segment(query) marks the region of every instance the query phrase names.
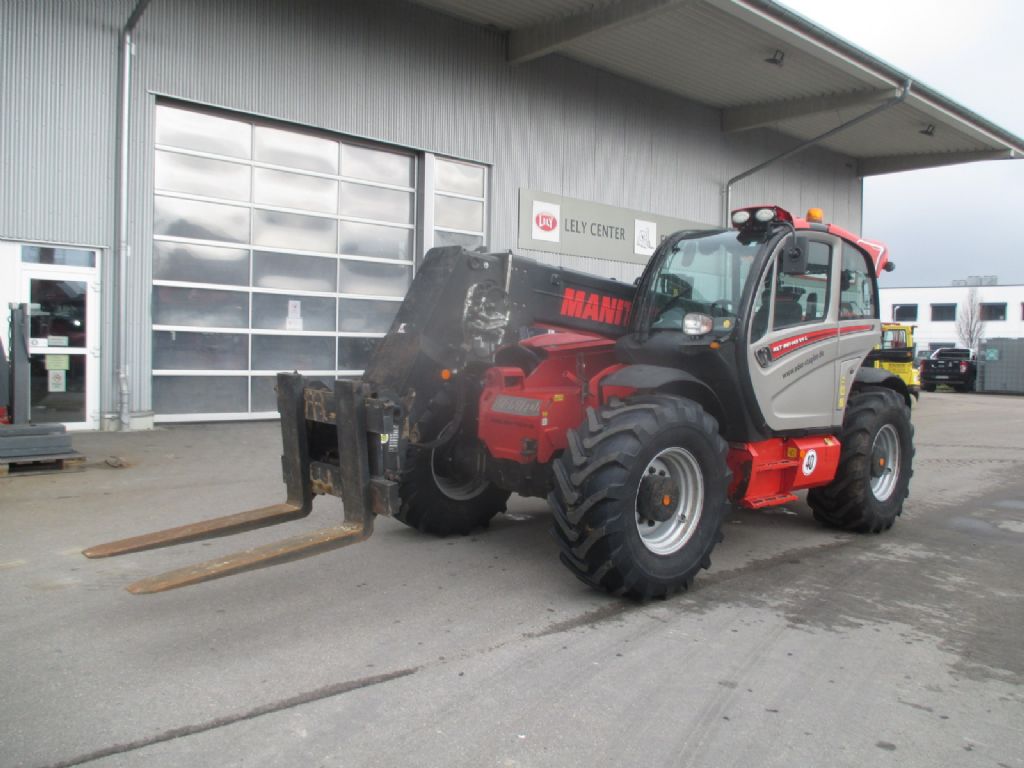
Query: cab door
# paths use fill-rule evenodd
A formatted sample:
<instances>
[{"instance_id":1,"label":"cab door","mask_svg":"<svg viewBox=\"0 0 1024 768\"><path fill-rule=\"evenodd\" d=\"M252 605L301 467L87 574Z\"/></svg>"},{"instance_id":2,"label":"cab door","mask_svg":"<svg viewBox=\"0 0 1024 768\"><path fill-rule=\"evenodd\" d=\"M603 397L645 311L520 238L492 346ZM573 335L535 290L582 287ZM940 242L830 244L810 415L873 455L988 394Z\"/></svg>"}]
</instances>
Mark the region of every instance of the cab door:
<instances>
[{"instance_id":1,"label":"cab door","mask_svg":"<svg viewBox=\"0 0 1024 768\"><path fill-rule=\"evenodd\" d=\"M848 392L865 357L880 340L881 323L878 317L878 296L873 264L868 254L846 241L841 241L841 256L837 280L839 347L835 373L835 399L832 415L833 426L840 426L843 420Z\"/></svg>"},{"instance_id":2,"label":"cab door","mask_svg":"<svg viewBox=\"0 0 1024 768\"><path fill-rule=\"evenodd\" d=\"M838 238L822 232L800 232L800 242L807 255L806 268L795 274L783 267L782 250L794 247L794 238L786 237L778 246L758 287L748 328L748 364L753 390L765 422L773 432L831 428L835 408L836 366L839 355L838 313L834 293L835 274L840 246Z\"/></svg>"}]
</instances>

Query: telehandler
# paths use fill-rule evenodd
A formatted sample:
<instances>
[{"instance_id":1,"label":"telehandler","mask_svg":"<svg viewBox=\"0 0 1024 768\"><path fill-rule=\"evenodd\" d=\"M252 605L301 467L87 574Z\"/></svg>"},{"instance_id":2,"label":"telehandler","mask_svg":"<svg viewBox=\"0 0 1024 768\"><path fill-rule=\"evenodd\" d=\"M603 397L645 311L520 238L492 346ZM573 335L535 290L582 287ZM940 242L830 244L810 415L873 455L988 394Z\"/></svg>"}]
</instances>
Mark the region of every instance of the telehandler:
<instances>
[{"instance_id":1,"label":"telehandler","mask_svg":"<svg viewBox=\"0 0 1024 768\"><path fill-rule=\"evenodd\" d=\"M341 496L345 518L340 525L139 581L127 587L133 593L156 592L335 549L371 536L375 516L388 516L433 535L465 534L488 523L512 493L549 499L561 560L582 582L641 601L688 588L698 571L709 566L728 504L755 510L790 503L802 488L818 521L843 530L878 533L892 526L908 494L914 452L908 388L898 376L860 364L880 339L877 274L893 269L885 247L823 222L818 208L802 219L772 205L736 210L729 230L677 232L662 240L635 286L542 264L529 258L450 247L429 250L395 319L361 378L335 380L333 389L290 372L277 376L287 502L90 548L84 555L102 557L230 534L309 515L316 494Z\"/></svg>"}]
</instances>

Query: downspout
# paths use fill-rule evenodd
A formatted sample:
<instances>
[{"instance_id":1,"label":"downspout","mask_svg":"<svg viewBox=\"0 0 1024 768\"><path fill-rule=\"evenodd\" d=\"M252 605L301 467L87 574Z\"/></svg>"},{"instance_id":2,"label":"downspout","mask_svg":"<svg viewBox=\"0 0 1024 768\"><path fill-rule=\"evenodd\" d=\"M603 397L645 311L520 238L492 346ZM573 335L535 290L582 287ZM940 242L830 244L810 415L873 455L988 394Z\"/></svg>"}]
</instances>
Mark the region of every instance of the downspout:
<instances>
[{"instance_id":1,"label":"downspout","mask_svg":"<svg viewBox=\"0 0 1024 768\"><path fill-rule=\"evenodd\" d=\"M725 203L723 216L725 228L731 226L730 219L731 212L732 188L736 183L749 177L774 164L799 153L844 130L868 119L904 101L909 94L912 86L912 81L908 79L904 84L900 95L889 99L868 111L814 138L805 141L790 149L728 180L725 185L724 192Z\"/></svg>"},{"instance_id":2,"label":"downspout","mask_svg":"<svg viewBox=\"0 0 1024 768\"><path fill-rule=\"evenodd\" d=\"M115 357L115 368L117 377L119 430L130 430L130 384L127 366L127 326L126 317L127 295L127 266L129 257L128 226L130 139L129 133L131 108L131 60L133 53L132 35L151 0L139 0L120 34L121 64L119 75L119 128L116 181L117 209L115 223L117 235L117 256L115 276L117 301L113 315L118 325L118 335Z\"/></svg>"}]
</instances>

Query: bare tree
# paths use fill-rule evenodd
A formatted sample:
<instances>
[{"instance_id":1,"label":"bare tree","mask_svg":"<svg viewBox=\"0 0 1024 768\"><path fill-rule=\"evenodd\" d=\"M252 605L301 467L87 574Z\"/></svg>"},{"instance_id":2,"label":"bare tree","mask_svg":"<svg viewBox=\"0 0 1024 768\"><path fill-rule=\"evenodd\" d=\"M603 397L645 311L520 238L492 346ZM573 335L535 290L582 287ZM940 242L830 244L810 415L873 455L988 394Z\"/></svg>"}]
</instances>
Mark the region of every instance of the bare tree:
<instances>
[{"instance_id":1,"label":"bare tree","mask_svg":"<svg viewBox=\"0 0 1024 768\"><path fill-rule=\"evenodd\" d=\"M981 317L981 309L976 288L972 287L968 292L967 301L960 307L956 322L956 329L959 338L964 347L976 353L980 344L984 337L984 324Z\"/></svg>"}]
</instances>

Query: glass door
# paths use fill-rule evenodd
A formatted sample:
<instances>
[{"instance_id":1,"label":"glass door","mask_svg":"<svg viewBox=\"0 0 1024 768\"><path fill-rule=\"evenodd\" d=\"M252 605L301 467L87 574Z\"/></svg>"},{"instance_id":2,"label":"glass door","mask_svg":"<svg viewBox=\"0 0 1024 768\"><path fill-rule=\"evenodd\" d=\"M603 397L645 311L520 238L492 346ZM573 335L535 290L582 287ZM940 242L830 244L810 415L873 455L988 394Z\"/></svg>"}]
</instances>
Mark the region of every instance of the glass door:
<instances>
[{"instance_id":1,"label":"glass door","mask_svg":"<svg viewBox=\"0 0 1024 768\"><path fill-rule=\"evenodd\" d=\"M33 423L65 423L69 429L97 429L99 417L98 367L99 359L98 323L99 287L96 269L22 263L22 300L33 305L30 321L30 418Z\"/></svg>"}]
</instances>

